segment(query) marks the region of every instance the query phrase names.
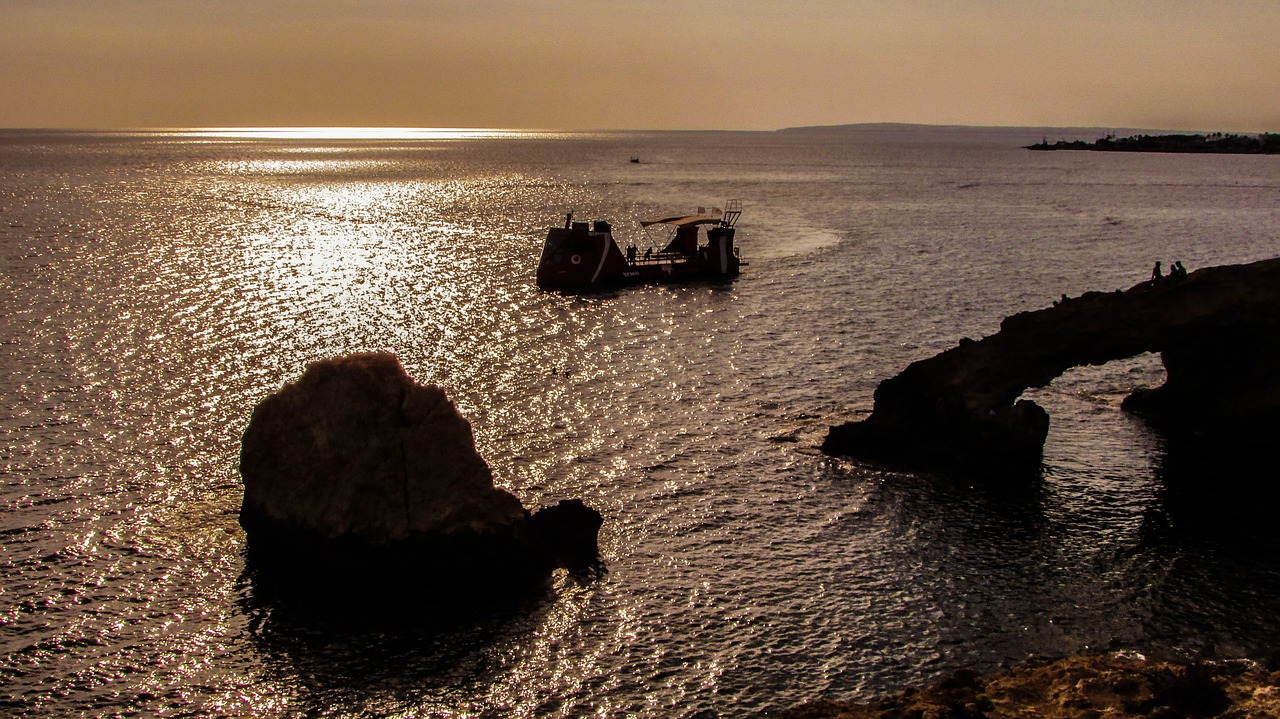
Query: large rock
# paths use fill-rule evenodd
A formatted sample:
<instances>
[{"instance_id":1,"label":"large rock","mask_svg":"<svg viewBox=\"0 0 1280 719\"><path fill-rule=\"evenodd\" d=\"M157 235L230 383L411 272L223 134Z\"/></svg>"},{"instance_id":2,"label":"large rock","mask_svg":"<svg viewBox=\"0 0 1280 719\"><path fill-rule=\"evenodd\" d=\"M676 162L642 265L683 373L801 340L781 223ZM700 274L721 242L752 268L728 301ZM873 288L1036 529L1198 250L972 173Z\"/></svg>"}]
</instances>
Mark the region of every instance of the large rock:
<instances>
[{"instance_id":1,"label":"large rock","mask_svg":"<svg viewBox=\"0 0 1280 719\"><path fill-rule=\"evenodd\" d=\"M491 470L475 449L471 428L439 387L415 384L392 354L372 353L322 361L310 365L300 379L259 403L242 438L241 471L245 488L240 520L247 533L251 558L262 575L289 575L289 582L319 591L345 586L392 583L455 590L522 583L543 576L558 564L578 568L595 560L600 515L575 499L531 516L514 495L494 485Z\"/></svg>"},{"instance_id":2,"label":"large rock","mask_svg":"<svg viewBox=\"0 0 1280 719\"><path fill-rule=\"evenodd\" d=\"M1045 386L1065 370L1078 365L1096 365L1146 352L1160 352L1168 375L1163 387L1134 393L1124 405L1174 433L1251 440L1280 429L1280 366L1274 361L1280 346L1280 259L1242 265L1206 268L1182 277L1142 283L1126 291L1088 293L1041 310L1006 317L998 333L978 341L962 340L956 347L908 366L902 373L879 384L869 418L832 427L821 449L830 454L858 457L906 468L987 472L1022 472L1038 468L1050 420L1042 408L1018 397L1028 388Z\"/></svg>"}]
</instances>

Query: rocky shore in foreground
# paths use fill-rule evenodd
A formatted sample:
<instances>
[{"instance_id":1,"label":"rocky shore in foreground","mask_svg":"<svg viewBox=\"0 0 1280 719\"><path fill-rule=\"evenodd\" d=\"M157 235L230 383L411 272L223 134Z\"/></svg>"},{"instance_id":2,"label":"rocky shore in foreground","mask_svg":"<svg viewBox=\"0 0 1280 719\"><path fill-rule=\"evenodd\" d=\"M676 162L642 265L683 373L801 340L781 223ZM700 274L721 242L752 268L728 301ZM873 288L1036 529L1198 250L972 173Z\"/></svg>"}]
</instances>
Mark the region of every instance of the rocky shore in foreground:
<instances>
[{"instance_id":1,"label":"rocky shore in foreground","mask_svg":"<svg viewBox=\"0 0 1280 719\"><path fill-rule=\"evenodd\" d=\"M1273 719L1280 716L1280 667L1240 662L1205 664L1175 664L1138 658L1110 655L1027 663L986 676L963 670L933 686L864 702L823 700L798 706L777 715L782 719L1009 719L1033 717L1044 719L1172 719L1195 718L1240 719Z\"/></svg>"}]
</instances>

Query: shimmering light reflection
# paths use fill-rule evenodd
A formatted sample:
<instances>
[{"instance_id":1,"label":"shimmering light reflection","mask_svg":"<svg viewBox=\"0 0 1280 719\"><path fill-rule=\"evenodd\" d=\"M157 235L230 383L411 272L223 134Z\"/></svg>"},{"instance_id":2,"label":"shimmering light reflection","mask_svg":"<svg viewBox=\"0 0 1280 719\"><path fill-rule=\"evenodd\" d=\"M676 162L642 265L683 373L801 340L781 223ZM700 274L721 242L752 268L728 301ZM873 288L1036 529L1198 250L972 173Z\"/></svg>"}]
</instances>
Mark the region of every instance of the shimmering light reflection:
<instances>
[{"instance_id":1,"label":"shimmering light reflection","mask_svg":"<svg viewBox=\"0 0 1280 719\"><path fill-rule=\"evenodd\" d=\"M1249 562L1188 539L1197 519L1170 513L1169 461L1151 434L1119 413L1114 399L1151 376L1148 359L1069 374L1037 396L1054 416L1044 476L1012 491L859 468L814 453L828 425L868 409L877 381L963 337L987 334L1010 312L1143 279L1153 255L1199 265L1269 257L1280 218L1280 185L1256 158L1047 158L981 143L973 147L739 133L420 139L138 135L8 138L0 152L0 258L0 540L4 549L0 713L263 716L751 716L819 696L893 691L961 668L1114 645L1207 653L1275 645L1277 572L1270 543ZM319 358L371 349L393 350L416 379L442 385L467 417L497 480L531 508L578 496L603 512L603 572L587 578L558 573L546 593L506 613L425 627L316 623L260 601L244 563L237 469L239 439L255 404ZM738 282L570 295L537 291L531 279L544 229L566 213L611 219L625 238L630 220L745 191L757 195L743 221L743 237L770 247Z\"/></svg>"},{"instance_id":2,"label":"shimmering light reflection","mask_svg":"<svg viewBox=\"0 0 1280 719\"><path fill-rule=\"evenodd\" d=\"M594 640L583 642L584 622L597 589L567 575L561 569L555 576L556 601L549 606L541 622L532 634L506 647L497 648L497 652L510 657L510 667L492 687L484 706L510 717L573 716L585 715L588 706L565 704L555 698L583 696L586 683L596 683L597 661L606 648ZM595 645L594 651L583 653L575 649L585 643Z\"/></svg>"},{"instance_id":3,"label":"shimmering light reflection","mask_svg":"<svg viewBox=\"0 0 1280 719\"><path fill-rule=\"evenodd\" d=\"M196 137L246 139L329 140L449 140L526 138L554 134L539 131L483 128L390 128L368 127L258 127L254 128L205 128L177 131L182 134Z\"/></svg>"},{"instance_id":4,"label":"shimmering light reflection","mask_svg":"<svg viewBox=\"0 0 1280 719\"><path fill-rule=\"evenodd\" d=\"M240 160L210 164L210 171L247 176L296 176L363 172L368 173L381 171L394 166L393 163L375 161L366 159L358 161L341 157L341 153L324 153L328 155L335 154L339 157L274 159Z\"/></svg>"}]
</instances>

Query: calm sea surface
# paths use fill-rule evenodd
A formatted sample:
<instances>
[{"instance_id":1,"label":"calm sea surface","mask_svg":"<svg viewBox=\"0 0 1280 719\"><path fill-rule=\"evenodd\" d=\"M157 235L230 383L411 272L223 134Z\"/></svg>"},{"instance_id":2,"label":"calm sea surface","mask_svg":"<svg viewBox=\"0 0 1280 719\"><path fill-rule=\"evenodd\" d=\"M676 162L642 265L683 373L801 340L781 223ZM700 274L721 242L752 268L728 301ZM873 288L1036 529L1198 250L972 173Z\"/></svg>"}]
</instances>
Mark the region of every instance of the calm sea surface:
<instances>
[{"instance_id":1,"label":"calm sea surface","mask_svg":"<svg viewBox=\"0 0 1280 719\"><path fill-rule=\"evenodd\" d=\"M1002 317L1087 291L1123 288L1145 279L1156 259L1195 268L1280 255L1280 158L1026 152L1040 131L883 128L843 133L677 133L359 138L0 132L0 714L42 716L738 717L825 696L868 696L925 682L956 669L1089 651L1129 650L1160 657L1262 657L1280 646L1280 554L1268 505L1243 488L1266 471L1232 457L1189 454L1118 410L1125 393L1163 379L1155 356L1074 370L1032 394L1053 416L1042 473L1018 487L878 471L816 453L827 426L866 414L877 382L961 339L994 333ZM494 615L451 621L375 616L334 623L284 614L255 599L240 526L239 438L255 404L321 358L365 350L392 350L417 380L442 385L465 414L498 480L531 508L577 496L603 511L602 549L607 571L593 580L557 575L545 595ZM544 230L567 213L612 220L621 239L649 245L635 219L742 199L739 239L750 266L731 284L642 287L581 297L538 291L532 277Z\"/></svg>"}]
</instances>

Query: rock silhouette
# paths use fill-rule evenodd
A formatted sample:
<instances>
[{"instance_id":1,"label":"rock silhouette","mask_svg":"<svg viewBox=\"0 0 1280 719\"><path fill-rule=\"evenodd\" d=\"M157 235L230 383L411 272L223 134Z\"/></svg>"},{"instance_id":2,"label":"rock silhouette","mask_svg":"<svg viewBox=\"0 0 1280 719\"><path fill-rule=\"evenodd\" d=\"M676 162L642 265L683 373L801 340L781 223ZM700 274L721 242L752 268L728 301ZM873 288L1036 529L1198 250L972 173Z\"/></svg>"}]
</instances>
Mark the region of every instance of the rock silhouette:
<instances>
[{"instance_id":1,"label":"rock silhouette","mask_svg":"<svg viewBox=\"0 0 1280 719\"><path fill-rule=\"evenodd\" d=\"M1054 307L1008 316L997 333L977 341L964 339L955 347L914 364L877 386L872 414L865 420L830 427L822 451L905 468L1018 473L1038 468L1050 421L1045 410L1019 397L1026 388L1045 386L1065 370L1078 365L1096 365L1146 352L1160 352L1167 376L1162 387L1134 392L1123 405L1173 433L1248 442L1276 430L1280 416L1280 369L1275 360L1280 349L1280 258L1247 264L1209 268L1141 283L1125 291L1095 292L1054 303Z\"/></svg>"},{"instance_id":2,"label":"rock silhouette","mask_svg":"<svg viewBox=\"0 0 1280 719\"><path fill-rule=\"evenodd\" d=\"M601 516L576 499L531 515L514 495L494 485L491 470L475 448L471 427L439 387L414 383L391 353L369 353L321 361L310 365L300 379L263 400L255 409L242 439L241 470L245 488L240 520L248 536L250 555L261 576L288 576L287 584L318 592L373 586L466 592L501 588L537 580L558 565L576 568L594 561Z\"/></svg>"}]
</instances>

